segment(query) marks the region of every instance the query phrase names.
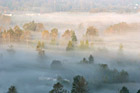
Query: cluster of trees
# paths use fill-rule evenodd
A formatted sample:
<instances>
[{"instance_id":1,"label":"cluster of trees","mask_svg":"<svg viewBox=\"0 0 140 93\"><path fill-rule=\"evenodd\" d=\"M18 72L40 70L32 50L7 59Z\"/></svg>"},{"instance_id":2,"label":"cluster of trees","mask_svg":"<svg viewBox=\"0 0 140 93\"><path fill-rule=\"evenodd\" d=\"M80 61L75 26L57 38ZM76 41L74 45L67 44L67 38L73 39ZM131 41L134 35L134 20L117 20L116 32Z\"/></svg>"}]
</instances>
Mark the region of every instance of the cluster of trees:
<instances>
[{"instance_id":1,"label":"cluster of trees","mask_svg":"<svg viewBox=\"0 0 140 93\"><path fill-rule=\"evenodd\" d=\"M33 20L32 22L26 23L23 25L24 30L35 31L43 31L45 29L43 24L41 23L35 23Z\"/></svg>"},{"instance_id":2,"label":"cluster of trees","mask_svg":"<svg viewBox=\"0 0 140 93\"><path fill-rule=\"evenodd\" d=\"M90 64L94 63L94 58L91 54L88 59L88 61L86 58L82 58L84 59L79 63Z\"/></svg>"},{"instance_id":3,"label":"cluster of trees","mask_svg":"<svg viewBox=\"0 0 140 93\"><path fill-rule=\"evenodd\" d=\"M57 28L53 28L50 33L48 30L46 30L42 31L42 39L47 40L45 41L50 41L50 44L54 45L57 44L58 38L58 29Z\"/></svg>"},{"instance_id":4,"label":"cluster of trees","mask_svg":"<svg viewBox=\"0 0 140 93\"><path fill-rule=\"evenodd\" d=\"M71 40L69 41L67 46L66 49L67 51L74 50L76 46L77 42L77 37L74 31L73 31L71 36Z\"/></svg>"},{"instance_id":5,"label":"cluster of trees","mask_svg":"<svg viewBox=\"0 0 140 93\"><path fill-rule=\"evenodd\" d=\"M86 33L87 34L83 35L83 40L81 40L79 45L78 45L80 49L84 50L82 49L88 49L89 47L89 41L93 41L97 36L98 38L99 33L98 35L98 30L94 27L93 26L89 26L87 29ZM71 35L71 41L69 41L67 45L66 50L72 50L76 47L77 43L77 37L75 33L73 31L72 34L68 34L70 35ZM66 32L68 33L68 31Z\"/></svg>"},{"instance_id":6,"label":"cluster of trees","mask_svg":"<svg viewBox=\"0 0 140 93\"><path fill-rule=\"evenodd\" d=\"M39 50L45 48L45 46L44 42L38 41L36 48L36 50Z\"/></svg>"},{"instance_id":7,"label":"cluster of trees","mask_svg":"<svg viewBox=\"0 0 140 93\"><path fill-rule=\"evenodd\" d=\"M67 90L63 89L63 85L62 84L58 82L59 83L54 84L53 89L48 93L69 93Z\"/></svg>"},{"instance_id":8,"label":"cluster of trees","mask_svg":"<svg viewBox=\"0 0 140 93\"><path fill-rule=\"evenodd\" d=\"M60 38L58 38L59 36L58 30L57 28L53 28L49 33L49 31L44 29L44 25L41 23L35 23L33 20L32 22L26 23L23 25L23 29L22 29L18 26L13 27L15 28L11 28L7 30L1 31L1 28L0 31L0 35L3 39L4 41L8 41L10 42L23 40L27 42L27 41L31 40L31 31L41 31L42 35L42 39L46 42L48 42L53 45L57 45L61 42L59 42ZM67 45L66 50L70 51L68 50L74 50L76 48L84 49L88 49L89 47L89 40L90 40L96 37L97 35L98 37L98 31L95 27L91 26L89 28L88 26L86 33L83 37L83 41L82 39L79 43L75 32L76 31L71 30L67 30L63 33L62 37L62 43L63 41L67 41L66 42Z\"/></svg>"},{"instance_id":9,"label":"cluster of trees","mask_svg":"<svg viewBox=\"0 0 140 93\"><path fill-rule=\"evenodd\" d=\"M15 28L11 28L7 30L3 30L5 31L1 32L1 36L3 40L3 41L12 42L17 42L17 41L30 39L31 35L29 31L24 31L18 26L13 27Z\"/></svg>"},{"instance_id":10,"label":"cluster of trees","mask_svg":"<svg viewBox=\"0 0 140 93\"><path fill-rule=\"evenodd\" d=\"M63 89L63 85L58 82L59 83L54 84L53 89L48 93L88 93L88 84L84 77L79 75L77 77L76 75L73 79L72 89L71 92L67 91L68 90Z\"/></svg>"},{"instance_id":11,"label":"cluster of trees","mask_svg":"<svg viewBox=\"0 0 140 93\"><path fill-rule=\"evenodd\" d=\"M128 89L126 88L128 87L123 86L121 90L120 89L120 93L130 93ZM140 90L138 90L137 93L140 93Z\"/></svg>"},{"instance_id":12,"label":"cluster of trees","mask_svg":"<svg viewBox=\"0 0 140 93\"><path fill-rule=\"evenodd\" d=\"M83 37L84 40L81 41L79 46L81 49L85 49L89 47L89 42L87 41L91 40L95 39L94 38L98 36L98 31L95 27L91 26L89 28L88 26L86 33ZM75 32L76 31L70 30L66 30L62 35L61 37L63 41L67 41L68 45L67 46L67 50L71 50L75 48L74 47L77 43L78 40L76 35ZM44 30L42 33L42 39L50 41L51 39L52 45L54 42L55 44L58 39L58 29L55 28L50 31L52 32L47 31L49 30Z\"/></svg>"},{"instance_id":13,"label":"cluster of trees","mask_svg":"<svg viewBox=\"0 0 140 93\"><path fill-rule=\"evenodd\" d=\"M53 85L53 89L50 91L48 92L50 93L88 93L88 84L84 77L79 75L78 75L74 77L73 80L72 88L71 92L67 91L69 90L64 89L63 85L60 83L59 82ZM15 86L11 86L8 90L8 92L6 93L18 93L16 87Z\"/></svg>"},{"instance_id":14,"label":"cluster of trees","mask_svg":"<svg viewBox=\"0 0 140 93\"><path fill-rule=\"evenodd\" d=\"M87 37L94 36L98 36L98 31L95 27L91 26L90 25L87 29L86 35Z\"/></svg>"},{"instance_id":15,"label":"cluster of trees","mask_svg":"<svg viewBox=\"0 0 140 93\"><path fill-rule=\"evenodd\" d=\"M84 49L88 49L89 47L89 41L87 40L85 41L84 40L80 41L80 43L79 48L83 50Z\"/></svg>"},{"instance_id":16,"label":"cluster of trees","mask_svg":"<svg viewBox=\"0 0 140 93\"><path fill-rule=\"evenodd\" d=\"M69 90L64 89L64 86L60 83L59 82L53 85L53 89L50 91L48 92L50 93L89 93L88 84L84 77L79 75L77 77L76 75L73 79L72 89L71 92L67 91ZM15 86L11 86L8 90L8 92L6 93L18 93L16 87ZM129 89L128 91L127 87L123 86L121 90L120 89L119 93L129 93ZM140 90L138 90L137 93L140 93Z\"/></svg>"},{"instance_id":17,"label":"cluster of trees","mask_svg":"<svg viewBox=\"0 0 140 93\"><path fill-rule=\"evenodd\" d=\"M124 22L122 22L117 24L111 25L111 26L107 28L106 33L113 33L117 34L118 32L118 34L128 30L130 30L130 26L126 23Z\"/></svg>"},{"instance_id":18,"label":"cluster of trees","mask_svg":"<svg viewBox=\"0 0 140 93\"><path fill-rule=\"evenodd\" d=\"M115 24L108 27L105 32L107 34L120 34L125 33L131 31L139 30L140 28L139 29L139 24L134 23L132 24L128 24L125 22L120 22L122 23Z\"/></svg>"},{"instance_id":19,"label":"cluster of trees","mask_svg":"<svg viewBox=\"0 0 140 93\"><path fill-rule=\"evenodd\" d=\"M103 82L106 83L124 83L129 81L129 76L128 72L127 72L123 70L119 72L119 71L115 69L113 70L109 69L108 65L106 64L99 64L99 65L101 69L100 70L101 72L99 73L105 73L107 74L102 74L103 76L102 75L103 79Z\"/></svg>"},{"instance_id":20,"label":"cluster of trees","mask_svg":"<svg viewBox=\"0 0 140 93\"><path fill-rule=\"evenodd\" d=\"M62 38L65 40L71 40L72 35L74 31L72 30L67 30L63 33Z\"/></svg>"}]
</instances>

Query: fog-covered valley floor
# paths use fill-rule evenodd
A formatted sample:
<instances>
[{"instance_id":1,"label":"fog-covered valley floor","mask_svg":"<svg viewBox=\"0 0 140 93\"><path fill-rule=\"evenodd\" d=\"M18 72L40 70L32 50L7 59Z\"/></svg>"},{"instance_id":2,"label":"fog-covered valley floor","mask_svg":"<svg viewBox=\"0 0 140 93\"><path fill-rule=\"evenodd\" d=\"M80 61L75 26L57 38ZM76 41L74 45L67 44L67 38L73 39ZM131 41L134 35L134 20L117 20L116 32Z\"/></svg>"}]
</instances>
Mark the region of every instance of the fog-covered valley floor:
<instances>
[{"instance_id":1,"label":"fog-covered valley floor","mask_svg":"<svg viewBox=\"0 0 140 93\"><path fill-rule=\"evenodd\" d=\"M0 51L3 55L3 57L1 57L0 64L0 78L1 76L0 83L0 89L1 93L6 93L9 86L14 85L17 87L19 93L48 93L52 88L53 84L55 84L58 80L56 79L60 76L65 80L64 85L68 90L71 90L71 86L73 79L73 77L77 75L81 75L85 77L89 84L90 93L96 92L97 93L109 92L111 93L118 92L121 88L122 86L126 86L130 89L130 93L137 93L135 92L139 89L140 83L140 78L139 80L140 74L139 72L140 68L140 57L139 55L135 53L131 54L126 52L127 53L122 53L120 54L117 50L113 52L111 51L106 52L98 50L84 51L67 52L62 50L58 51L50 50L45 50L46 57L41 59L36 50L32 48L28 48L25 46L20 46L15 45L14 50L15 48L15 53L10 55L7 51L7 45L0 47ZM103 75L108 73L102 72L102 71L98 66L98 64L108 64L109 69L111 70L116 69L119 71L124 70L128 72L129 76L129 80L125 83L114 83L116 82L110 83L105 83L102 81L103 77ZM84 57L88 58L88 57L91 53L93 55L95 59L94 64L79 64L80 62L83 58ZM62 62L62 66L60 68L56 68L56 69L51 68L51 62L54 60L59 60Z\"/></svg>"},{"instance_id":2,"label":"fog-covered valley floor","mask_svg":"<svg viewBox=\"0 0 140 93\"><path fill-rule=\"evenodd\" d=\"M22 41L18 40L14 42L10 42L10 40L1 35L0 42L0 93L7 93L9 87L12 85L16 86L18 93L49 93L49 92L57 82L61 82L66 90L71 91L72 87L73 79L76 75L80 75L84 77L88 83L89 93L119 93L120 89L125 86L129 89L130 93L136 93L140 88L140 36L140 29L135 30L135 29L127 32L116 34L117 33L106 35L105 30L110 26L121 22L125 22L131 25L131 24L135 25L136 22L140 27L140 13L130 14L105 13L89 13L67 12L63 13L50 13L44 14L24 13L18 14L16 13L11 16L11 24L5 26L6 28L13 27L17 24L23 31L23 33L27 31L22 27L26 22L35 21L35 23L42 23L50 35L52 28L58 28L58 33L57 39L59 44L53 45L50 44L51 40L43 39L41 31L30 31L31 35L31 39L26 38ZM82 37L84 36L89 26L93 26L98 29L99 34L96 40L89 40L89 46L87 50L79 49L80 41L84 40ZM66 44L61 44L62 40L62 34L68 29L74 30L77 37L77 44L75 49L71 51L66 50L68 39ZM41 56L37 50L37 42L42 40L45 44L45 48L43 48L45 55ZM82 63L86 57L86 62L91 54L94 58L94 62L92 64L88 64ZM59 63L53 64L53 60ZM2 30L0 34L4 32ZM12 48L8 47L12 45ZM124 46L119 46L122 44Z\"/></svg>"}]
</instances>

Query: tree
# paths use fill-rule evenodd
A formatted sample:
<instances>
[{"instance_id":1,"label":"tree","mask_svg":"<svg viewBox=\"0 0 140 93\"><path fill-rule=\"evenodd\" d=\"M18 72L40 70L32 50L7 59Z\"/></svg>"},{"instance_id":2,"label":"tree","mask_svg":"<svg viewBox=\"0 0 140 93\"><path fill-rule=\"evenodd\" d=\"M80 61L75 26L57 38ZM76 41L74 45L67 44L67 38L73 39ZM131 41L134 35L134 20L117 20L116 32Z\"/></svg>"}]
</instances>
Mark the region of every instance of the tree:
<instances>
[{"instance_id":1,"label":"tree","mask_svg":"<svg viewBox=\"0 0 140 93\"><path fill-rule=\"evenodd\" d=\"M91 54L88 59L89 59L89 63L93 63L94 62L94 58Z\"/></svg>"},{"instance_id":2,"label":"tree","mask_svg":"<svg viewBox=\"0 0 140 93\"><path fill-rule=\"evenodd\" d=\"M86 48L85 47L84 41L80 41L80 48L82 49Z\"/></svg>"},{"instance_id":3,"label":"tree","mask_svg":"<svg viewBox=\"0 0 140 93\"><path fill-rule=\"evenodd\" d=\"M136 27L130 25L125 22L120 22L122 23L115 24L108 27L105 32L107 34L120 34L125 32L130 31Z\"/></svg>"},{"instance_id":4,"label":"tree","mask_svg":"<svg viewBox=\"0 0 140 93\"><path fill-rule=\"evenodd\" d=\"M55 28L53 29L52 29L50 34L51 38L51 44L54 45L58 42L56 42L58 38L58 30L59 29Z\"/></svg>"},{"instance_id":5,"label":"tree","mask_svg":"<svg viewBox=\"0 0 140 93\"><path fill-rule=\"evenodd\" d=\"M77 38L75 32L73 31L71 38L72 38L72 42L77 42Z\"/></svg>"},{"instance_id":6,"label":"tree","mask_svg":"<svg viewBox=\"0 0 140 93\"><path fill-rule=\"evenodd\" d=\"M13 41L14 41L14 40L15 36L14 38L15 34L15 33L13 29L11 27L8 31L7 29L7 35L10 42Z\"/></svg>"},{"instance_id":7,"label":"tree","mask_svg":"<svg viewBox=\"0 0 140 93\"><path fill-rule=\"evenodd\" d=\"M82 58L84 59L80 62L82 63L87 64L89 63L86 58Z\"/></svg>"},{"instance_id":8,"label":"tree","mask_svg":"<svg viewBox=\"0 0 140 93\"><path fill-rule=\"evenodd\" d=\"M139 89L137 93L140 93L140 89Z\"/></svg>"},{"instance_id":9,"label":"tree","mask_svg":"<svg viewBox=\"0 0 140 93\"><path fill-rule=\"evenodd\" d=\"M68 93L68 91L64 89L63 90L63 85L58 82L59 83L54 84L53 89L48 93Z\"/></svg>"},{"instance_id":10,"label":"tree","mask_svg":"<svg viewBox=\"0 0 140 93\"><path fill-rule=\"evenodd\" d=\"M91 26L87 28L86 36L97 36L98 35L98 31L95 27Z\"/></svg>"},{"instance_id":11,"label":"tree","mask_svg":"<svg viewBox=\"0 0 140 93\"><path fill-rule=\"evenodd\" d=\"M85 47L88 48L89 48L89 42L90 41L86 40Z\"/></svg>"},{"instance_id":12,"label":"tree","mask_svg":"<svg viewBox=\"0 0 140 93\"><path fill-rule=\"evenodd\" d=\"M82 49L88 49L89 48L89 44L88 40L84 41L80 41L80 46L78 46Z\"/></svg>"},{"instance_id":13,"label":"tree","mask_svg":"<svg viewBox=\"0 0 140 93\"><path fill-rule=\"evenodd\" d=\"M36 31L37 24L33 21L28 23L27 23L23 25L24 30Z\"/></svg>"},{"instance_id":14,"label":"tree","mask_svg":"<svg viewBox=\"0 0 140 93\"><path fill-rule=\"evenodd\" d=\"M123 70L120 72L120 74L118 80L120 80L122 82L128 82L129 78L129 76L128 72L127 72Z\"/></svg>"},{"instance_id":15,"label":"tree","mask_svg":"<svg viewBox=\"0 0 140 93\"><path fill-rule=\"evenodd\" d=\"M72 31L71 30L67 30L63 33L62 38L65 40L71 40L72 35Z\"/></svg>"},{"instance_id":16,"label":"tree","mask_svg":"<svg viewBox=\"0 0 140 93\"><path fill-rule=\"evenodd\" d=\"M120 52L124 51L123 50L123 44L120 44L119 49Z\"/></svg>"},{"instance_id":17,"label":"tree","mask_svg":"<svg viewBox=\"0 0 140 93\"><path fill-rule=\"evenodd\" d=\"M121 88L123 89L120 90L120 93L129 93L129 91L125 86Z\"/></svg>"},{"instance_id":18,"label":"tree","mask_svg":"<svg viewBox=\"0 0 140 93\"><path fill-rule=\"evenodd\" d=\"M75 49L74 48L72 41L69 41L67 46L66 49L67 51Z\"/></svg>"},{"instance_id":19,"label":"tree","mask_svg":"<svg viewBox=\"0 0 140 93\"><path fill-rule=\"evenodd\" d=\"M41 42L39 41L38 40L37 49L41 48Z\"/></svg>"},{"instance_id":20,"label":"tree","mask_svg":"<svg viewBox=\"0 0 140 93\"><path fill-rule=\"evenodd\" d=\"M56 40L58 36L58 29L56 28L54 28L52 29L50 34L52 39Z\"/></svg>"},{"instance_id":21,"label":"tree","mask_svg":"<svg viewBox=\"0 0 140 93\"><path fill-rule=\"evenodd\" d=\"M73 78L74 82L73 80L73 84L72 88L71 93L88 93L87 84L87 83L84 77L82 76L78 76L80 75L76 76Z\"/></svg>"},{"instance_id":22,"label":"tree","mask_svg":"<svg viewBox=\"0 0 140 93\"><path fill-rule=\"evenodd\" d=\"M49 40L50 34L49 36L49 31L45 30L42 32L42 39L46 39Z\"/></svg>"},{"instance_id":23,"label":"tree","mask_svg":"<svg viewBox=\"0 0 140 93\"><path fill-rule=\"evenodd\" d=\"M36 49L40 49L45 48L45 46L44 42L38 41L38 43Z\"/></svg>"},{"instance_id":24,"label":"tree","mask_svg":"<svg viewBox=\"0 0 140 93\"><path fill-rule=\"evenodd\" d=\"M16 87L15 86L11 86L8 91L7 93L17 93Z\"/></svg>"},{"instance_id":25,"label":"tree","mask_svg":"<svg viewBox=\"0 0 140 93\"><path fill-rule=\"evenodd\" d=\"M20 38L23 33L23 32L20 28L19 26L15 26L14 29L17 41L18 40L20 40Z\"/></svg>"}]
</instances>

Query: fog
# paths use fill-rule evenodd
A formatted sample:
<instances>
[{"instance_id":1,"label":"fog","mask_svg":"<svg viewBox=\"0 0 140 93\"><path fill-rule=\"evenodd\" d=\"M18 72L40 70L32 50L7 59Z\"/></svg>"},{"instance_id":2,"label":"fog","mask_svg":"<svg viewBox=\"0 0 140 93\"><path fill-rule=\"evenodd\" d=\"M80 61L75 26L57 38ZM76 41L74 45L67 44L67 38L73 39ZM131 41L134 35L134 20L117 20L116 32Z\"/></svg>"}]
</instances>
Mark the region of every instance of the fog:
<instances>
[{"instance_id":1,"label":"fog","mask_svg":"<svg viewBox=\"0 0 140 93\"><path fill-rule=\"evenodd\" d=\"M63 30L67 29L71 29L78 30L75 28L78 28L80 24L81 25L85 28L88 26L93 25L99 29L100 30L105 30L106 28L107 27L113 24L116 24L121 22L134 23L139 23L140 21L140 13L122 13L110 13L106 12L102 13L96 13L80 12L56 12L52 13L48 13L44 14L36 13L28 13L20 14L22 13L13 14L12 18L13 22L13 23L17 24L23 24L27 22L32 21L40 22L45 24L47 30L48 28L48 30L54 27L56 27L60 29L60 30L63 29Z\"/></svg>"},{"instance_id":2,"label":"fog","mask_svg":"<svg viewBox=\"0 0 140 93\"><path fill-rule=\"evenodd\" d=\"M19 47L15 45L16 53L11 55L7 52L6 47L7 46L3 46L0 50L3 55L3 59L1 59L0 72L1 82L0 86L0 90L2 93L6 93L9 86L14 84L17 88L19 93L45 93L51 90L53 85L57 82L57 77L60 76L63 78L68 80L68 83L64 83L65 87L69 90L71 89L71 85L73 77L77 75L81 75L85 77L89 84L90 93L94 92L101 93L106 91L112 93L120 90L117 89L121 89L121 87L125 85L126 86L130 89L130 93L134 93L139 89L140 83L140 78L139 80L140 74L139 72L140 68L139 60L140 62L139 55L138 55L134 53L130 54L126 52L125 54L120 54L116 51L117 52L105 52L97 50L91 51L90 52L86 51L80 52L81 51L70 52L60 51L46 50L46 57L45 59L41 59L35 49L29 48L26 47L26 46L18 48ZM99 70L98 64L108 64L110 70L116 69L119 71L124 70L128 72L129 74L129 81L125 83L103 83L102 79L102 75L106 74ZM95 59L95 63L91 65L83 65L78 63L85 57L87 58L91 53L93 55ZM51 62L54 60L60 60L62 63L62 67L57 69L52 69L51 66Z\"/></svg>"},{"instance_id":3,"label":"fog","mask_svg":"<svg viewBox=\"0 0 140 93\"><path fill-rule=\"evenodd\" d=\"M79 40L85 33L88 26L94 26L98 29L100 34L99 37L101 41L99 42L95 42L94 48L84 51L85 50L66 51L64 46L49 47L45 48L45 57L41 58L36 50L35 46L28 45L19 43L13 43L14 48L14 53L10 53L7 49L10 44L4 44L0 42L0 93L7 93L9 87L12 85L16 86L18 93L48 93L52 89L54 84L58 82L58 77L61 76L64 80L63 84L65 89L71 91L73 79L74 76L79 75L84 76L88 83L89 91L91 93L95 93L93 92L100 93L118 93L122 86L126 86L130 91L130 93L135 93L138 91L140 84L140 72L139 74L140 66L140 38L139 36L140 32L135 30L131 32L123 34L115 35L116 34L110 35L105 35L104 32L110 25L116 24L121 22L125 22L129 24L134 23L140 23L140 13L130 14L105 13L75 13L68 12L62 13L58 13L36 14L13 14L11 17L12 21L11 26L18 25L22 26L25 22L33 21L43 23L46 29L50 31L54 27L58 28L60 37L66 29L74 29ZM123 80L126 82L122 82L113 78L116 74L118 75L123 70L128 72L128 80ZM93 55L94 59L94 64L80 64L84 57L88 59L89 55ZM57 68L52 68L51 64L53 60L58 60L61 62L61 66ZM33 32L37 35L31 35L40 40L41 38L41 32ZM124 46L123 51L119 51L119 46L121 42ZM105 69L101 67L101 64L107 64L108 68ZM105 76L110 79L105 82L104 78L106 78ZM81 30L79 25L82 25Z\"/></svg>"}]
</instances>

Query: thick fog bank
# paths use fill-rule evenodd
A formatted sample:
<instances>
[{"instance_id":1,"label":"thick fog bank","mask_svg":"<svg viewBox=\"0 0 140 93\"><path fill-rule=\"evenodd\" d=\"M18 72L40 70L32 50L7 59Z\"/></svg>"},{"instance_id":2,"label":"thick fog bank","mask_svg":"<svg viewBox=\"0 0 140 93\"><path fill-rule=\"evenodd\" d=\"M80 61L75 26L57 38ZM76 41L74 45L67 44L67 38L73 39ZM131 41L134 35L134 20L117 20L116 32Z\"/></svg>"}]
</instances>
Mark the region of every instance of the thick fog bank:
<instances>
[{"instance_id":1,"label":"thick fog bank","mask_svg":"<svg viewBox=\"0 0 140 93\"><path fill-rule=\"evenodd\" d=\"M70 90L72 85L74 75L80 75L84 76L89 83L89 85L90 93L97 92L95 93L111 92L109 93L119 92L117 91L123 87L124 85L128 87L130 91L130 93L134 93L139 89L140 83L140 78L139 80L140 74L139 72L140 68L140 59L138 54L136 53L130 54L127 52L123 53L115 52L110 52L112 51L105 52L96 50L86 51L79 51L67 52L63 50L61 51L45 50L46 57L44 58L40 58L37 51L34 49L23 46L24 48L16 46L14 48L14 53L10 54L7 50L7 46L5 46L0 48L0 54L2 54L2 56L0 60L0 77L3 79L0 79L0 92L5 93L6 93L9 87L9 86L14 85L16 86L19 93L48 93L52 88L53 84L57 82L57 79L59 76L66 80L63 84L64 85L66 89ZM120 71L124 70L128 72L129 78L129 80L125 82L121 83L120 82L115 80L112 81L112 76L115 68L118 72L114 72L119 74ZM91 53L93 55L95 60L93 64L80 64L81 60L85 57L86 58L88 58ZM61 64L59 68L53 68L52 69L51 64L53 60L58 60L62 63ZM102 69L99 64L107 64L109 68ZM104 77L102 77L107 75L109 79L110 78L106 83L104 81Z\"/></svg>"},{"instance_id":2,"label":"thick fog bank","mask_svg":"<svg viewBox=\"0 0 140 93\"><path fill-rule=\"evenodd\" d=\"M139 23L140 21L140 13L128 13L124 14L114 13L97 13L79 12L57 12L55 13L49 13L43 14L29 13L17 14L13 14L12 19L12 23L14 24L18 24L22 25L27 22L32 21L40 22L45 24L45 26L48 30L52 28L52 27L56 27L61 29L62 30L67 29L71 29L78 30L78 28L86 28L88 26L94 25L96 27L101 30L107 29L105 28L113 24L116 24L121 22L134 23Z\"/></svg>"}]
</instances>

